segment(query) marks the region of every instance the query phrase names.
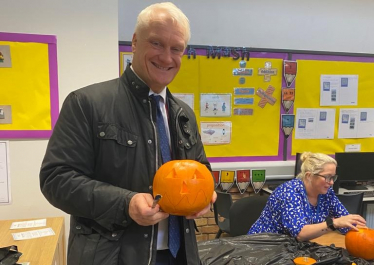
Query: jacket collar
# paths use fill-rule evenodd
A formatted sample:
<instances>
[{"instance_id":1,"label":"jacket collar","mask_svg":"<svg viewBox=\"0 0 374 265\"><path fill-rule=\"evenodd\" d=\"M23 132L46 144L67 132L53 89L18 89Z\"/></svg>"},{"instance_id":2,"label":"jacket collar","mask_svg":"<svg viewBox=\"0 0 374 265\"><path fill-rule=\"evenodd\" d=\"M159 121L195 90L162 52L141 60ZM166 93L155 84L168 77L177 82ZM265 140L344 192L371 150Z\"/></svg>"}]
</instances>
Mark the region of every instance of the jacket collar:
<instances>
[{"instance_id":1,"label":"jacket collar","mask_svg":"<svg viewBox=\"0 0 374 265\"><path fill-rule=\"evenodd\" d=\"M142 99L148 99L150 93L150 89L134 72L130 67L130 65L128 65L125 70L121 77L121 82L124 82L132 93L133 93L138 97ZM168 102L170 103L170 107L169 111L171 111L176 114L179 109L180 109L180 106L174 99L167 86L163 92L166 97Z\"/></svg>"},{"instance_id":2,"label":"jacket collar","mask_svg":"<svg viewBox=\"0 0 374 265\"><path fill-rule=\"evenodd\" d=\"M138 97L146 99L148 97L150 89L134 72L130 67L130 65L128 65L125 70L120 79L129 89L132 93L133 93Z\"/></svg>"}]
</instances>

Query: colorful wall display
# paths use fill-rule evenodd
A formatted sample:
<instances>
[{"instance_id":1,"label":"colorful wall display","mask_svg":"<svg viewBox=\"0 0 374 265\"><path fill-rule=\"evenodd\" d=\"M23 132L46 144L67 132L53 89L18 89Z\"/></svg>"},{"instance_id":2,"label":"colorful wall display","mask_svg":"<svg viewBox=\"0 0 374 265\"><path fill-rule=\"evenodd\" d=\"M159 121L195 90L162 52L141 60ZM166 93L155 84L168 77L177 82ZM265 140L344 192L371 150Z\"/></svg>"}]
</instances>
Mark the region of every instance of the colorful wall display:
<instances>
[{"instance_id":1,"label":"colorful wall display","mask_svg":"<svg viewBox=\"0 0 374 265\"><path fill-rule=\"evenodd\" d=\"M358 55L309 51L301 53L296 51L224 47L214 47L190 45L182 59L181 71L169 86L172 93L187 93L193 95L194 109L202 136L205 142L205 149L210 162L282 161L294 159L297 152L309 151L330 154L344 151L345 146L358 143L362 146L361 151L371 151L374 145L374 136L359 138L360 134L356 132L352 138L341 138L337 136L354 134L344 131L339 133L339 125L345 125L344 121L339 121L339 117L347 119L346 115L340 115L340 109L348 113L344 108L360 108L365 111L358 112L359 122L353 123L354 119L350 117L348 129L358 124L363 128L367 128L366 123L374 120L371 116L373 106L371 102L374 95L374 79L371 74L374 70L374 55ZM315 137L302 129L309 129L317 120L322 124L326 122L333 123L320 127L334 129L325 139L318 139L322 134L316 130ZM131 62L131 44L127 43L120 43L120 67L122 73L127 63ZM313 109L319 114L317 118L298 118L306 115L296 116L298 108L302 113L308 113L308 109ZM330 109L336 111L333 122L330 118ZM343 106L342 101L348 103ZM350 99L351 94L355 96Z\"/></svg>"},{"instance_id":2,"label":"colorful wall display","mask_svg":"<svg viewBox=\"0 0 374 265\"><path fill-rule=\"evenodd\" d=\"M28 139L49 138L52 132L53 127L57 120L59 111L58 92L57 65L57 41L55 36L47 35L22 34L16 33L8 33L0 32L0 139Z\"/></svg>"}]
</instances>

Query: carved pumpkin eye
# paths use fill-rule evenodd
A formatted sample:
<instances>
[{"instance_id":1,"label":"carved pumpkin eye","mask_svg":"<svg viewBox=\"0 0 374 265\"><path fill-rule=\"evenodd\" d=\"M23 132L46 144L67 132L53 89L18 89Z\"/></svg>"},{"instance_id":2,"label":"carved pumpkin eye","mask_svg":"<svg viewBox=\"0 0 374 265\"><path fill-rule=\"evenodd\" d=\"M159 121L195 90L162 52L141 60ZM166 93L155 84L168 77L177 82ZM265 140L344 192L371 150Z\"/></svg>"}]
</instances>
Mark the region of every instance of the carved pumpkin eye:
<instances>
[{"instance_id":1,"label":"carved pumpkin eye","mask_svg":"<svg viewBox=\"0 0 374 265\"><path fill-rule=\"evenodd\" d=\"M173 160L162 165L156 173L153 183L153 196L159 195L163 196L159 202L159 204L162 210L170 214L185 216L192 215L202 210L209 204L213 194L214 188L214 183L213 176L206 166L196 161L190 160Z\"/></svg>"}]
</instances>

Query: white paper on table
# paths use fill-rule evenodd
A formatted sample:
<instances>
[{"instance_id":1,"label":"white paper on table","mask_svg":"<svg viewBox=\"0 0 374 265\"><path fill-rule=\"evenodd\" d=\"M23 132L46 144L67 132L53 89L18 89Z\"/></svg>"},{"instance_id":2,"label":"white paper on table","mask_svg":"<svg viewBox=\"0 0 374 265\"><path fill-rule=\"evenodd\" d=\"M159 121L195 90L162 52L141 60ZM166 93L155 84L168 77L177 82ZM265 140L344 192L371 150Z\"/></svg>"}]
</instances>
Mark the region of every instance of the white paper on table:
<instances>
[{"instance_id":1,"label":"white paper on table","mask_svg":"<svg viewBox=\"0 0 374 265\"><path fill-rule=\"evenodd\" d=\"M17 222L13 222L11 225L10 229L21 229L26 228L41 227L46 226L46 219L40 219L38 220L25 221Z\"/></svg>"},{"instance_id":2,"label":"white paper on table","mask_svg":"<svg viewBox=\"0 0 374 265\"><path fill-rule=\"evenodd\" d=\"M55 234L54 231L50 228L44 228L46 229L42 229L29 231L17 233L12 233L13 239L17 241L18 240L25 240L43 237L56 235Z\"/></svg>"},{"instance_id":3,"label":"white paper on table","mask_svg":"<svg viewBox=\"0 0 374 265\"><path fill-rule=\"evenodd\" d=\"M9 142L7 141L0 141L0 205L10 204L11 202L11 191L10 178L9 157Z\"/></svg>"},{"instance_id":4,"label":"white paper on table","mask_svg":"<svg viewBox=\"0 0 374 265\"><path fill-rule=\"evenodd\" d=\"M295 139L333 139L334 137L335 111L335 109L331 109L315 108L317 109L309 108L298 108L296 111L295 134Z\"/></svg>"},{"instance_id":5,"label":"white paper on table","mask_svg":"<svg viewBox=\"0 0 374 265\"><path fill-rule=\"evenodd\" d=\"M321 75L320 84L320 106L331 106L348 105L357 106L358 102L358 75Z\"/></svg>"},{"instance_id":6,"label":"white paper on table","mask_svg":"<svg viewBox=\"0 0 374 265\"><path fill-rule=\"evenodd\" d=\"M370 138L374 137L374 108L358 108L354 109L340 109L339 118L339 125L338 138Z\"/></svg>"}]
</instances>

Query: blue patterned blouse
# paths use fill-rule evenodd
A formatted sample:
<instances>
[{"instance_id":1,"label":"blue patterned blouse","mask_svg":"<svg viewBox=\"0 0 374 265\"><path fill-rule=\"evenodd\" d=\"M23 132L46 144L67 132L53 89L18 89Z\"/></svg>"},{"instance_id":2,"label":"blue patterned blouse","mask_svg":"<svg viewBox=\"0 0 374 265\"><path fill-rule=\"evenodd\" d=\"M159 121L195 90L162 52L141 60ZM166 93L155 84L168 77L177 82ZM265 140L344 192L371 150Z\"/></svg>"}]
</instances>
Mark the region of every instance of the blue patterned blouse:
<instances>
[{"instance_id":1,"label":"blue patterned blouse","mask_svg":"<svg viewBox=\"0 0 374 265\"><path fill-rule=\"evenodd\" d=\"M295 237L299 234L303 227L308 224L314 224L324 222L327 216L330 216L336 218L350 214L349 213L335 195L335 194L331 187L326 194L320 194L318 200L317 206L314 206L309 203L306 193L305 187L301 179L294 179L278 186L271 195L267 203L258 220L253 224L248 233L248 234L263 233L271 233L286 234ZM337 229L344 234L350 229L347 228Z\"/></svg>"}]
</instances>

